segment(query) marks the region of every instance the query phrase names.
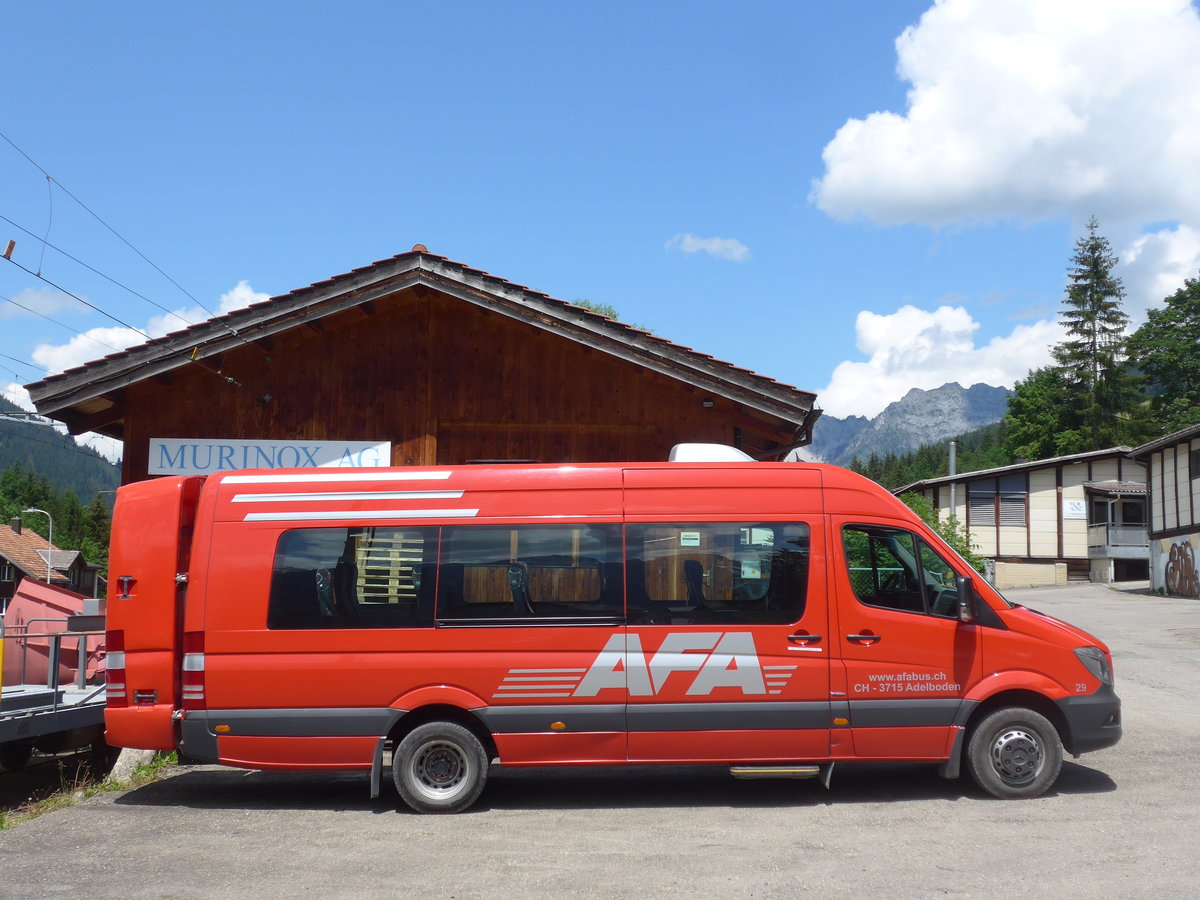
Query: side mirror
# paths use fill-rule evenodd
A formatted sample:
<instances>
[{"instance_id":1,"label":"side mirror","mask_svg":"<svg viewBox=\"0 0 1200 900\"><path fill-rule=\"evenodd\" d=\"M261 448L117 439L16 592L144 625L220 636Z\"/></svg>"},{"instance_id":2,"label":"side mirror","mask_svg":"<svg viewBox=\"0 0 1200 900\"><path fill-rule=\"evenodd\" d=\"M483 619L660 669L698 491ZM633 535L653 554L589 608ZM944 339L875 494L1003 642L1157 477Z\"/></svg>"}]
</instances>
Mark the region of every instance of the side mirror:
<instances>
[{"instance_id":1,"label":"side mirror","mask_svg":"<svg viewBox=\"0 0 1200 900\"><path fill-rule=\"evenodd\" d=\"M956 580L958 603L958 618L960 622L968 623L976 620L978 608L978 598L973 581L970 577L959 575Z\"/></svg>"}]
</instances>

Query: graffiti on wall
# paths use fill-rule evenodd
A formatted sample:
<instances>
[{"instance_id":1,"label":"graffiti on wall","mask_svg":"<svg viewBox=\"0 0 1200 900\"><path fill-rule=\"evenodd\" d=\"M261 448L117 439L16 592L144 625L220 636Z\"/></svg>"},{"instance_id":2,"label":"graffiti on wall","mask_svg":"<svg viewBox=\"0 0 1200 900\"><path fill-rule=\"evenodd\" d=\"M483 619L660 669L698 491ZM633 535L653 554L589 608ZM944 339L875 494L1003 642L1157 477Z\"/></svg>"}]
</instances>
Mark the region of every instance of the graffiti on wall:
<instances>
[{"instance_id":1,"label":"graffiti on wall","mask_svg":"<svg viewBox=\"0 0 1200 900\"><path fill-rule=\"evenodd\" d=\"M1197 545L1200 541L1200 536L1193 535L1160 540L1152 550L1153 579L1155 587L1162 587L1170 594L1195 597L1200 595L1200 575L1197 570Z\"/></svg>"}]
</instances>

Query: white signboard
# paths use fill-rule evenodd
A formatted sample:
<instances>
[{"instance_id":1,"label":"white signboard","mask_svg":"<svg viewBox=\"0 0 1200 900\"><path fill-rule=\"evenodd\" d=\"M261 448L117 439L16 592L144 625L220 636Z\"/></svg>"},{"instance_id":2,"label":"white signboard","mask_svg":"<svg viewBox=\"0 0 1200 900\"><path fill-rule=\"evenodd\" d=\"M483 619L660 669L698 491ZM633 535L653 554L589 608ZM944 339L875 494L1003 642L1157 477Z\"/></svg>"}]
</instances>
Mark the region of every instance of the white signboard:
<instances>
[{"instance_id":1,"label":"white signboard","mask_svg":"<svg viewBox=\"0 0 1200 900\"><path fill-rule=\"evenodd\" d=\"M391 442L305 441L183 439L151 439L148 475L204 475L222 471L255 468L313 468L322 467L363 468L389 466L391 458Z\"/></svg>"},{"instance_id":2,"label":"white signboard","mask_svg":"<svg viewBox=\"0 0 1200 900\"><path fill-rule=\"evenodd\" d=\"M1063 517L1066 520L1081 520L1087 518L1087 505L1085 500L1064 500Z\"/></svg>"}]
</instances>

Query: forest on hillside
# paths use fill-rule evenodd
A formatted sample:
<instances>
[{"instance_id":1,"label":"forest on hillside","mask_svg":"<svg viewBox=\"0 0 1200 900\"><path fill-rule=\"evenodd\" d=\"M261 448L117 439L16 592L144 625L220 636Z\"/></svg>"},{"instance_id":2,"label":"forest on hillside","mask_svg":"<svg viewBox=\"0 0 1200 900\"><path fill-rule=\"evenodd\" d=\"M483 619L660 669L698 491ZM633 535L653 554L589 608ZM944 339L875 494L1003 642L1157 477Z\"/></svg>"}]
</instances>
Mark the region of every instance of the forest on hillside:
<instances>
[{"instance_id":1,"label":"forest on hillside","mask_svg":"<svg viewBox=\"0 0 1200 900\"><path fill-rule=\"evenodd\" d=\"M111 495L96 494L88 504L82 504L74 492L55 487L47 477L15 462L0 473L0 521L8 525L13 518L20 517L22 529L35 532L43 537L49 537L48 517L37 512L22 512L31 509L47 512L53 521L53 544L60 549L81 551L86 561L100 565L103 571L107 564L111 518L110 511Z\"/></svg>"},{"instance_id":2,"label":"forest on hillside","mask_svg":"<svg viewBox=\"0 0 1200 900\"><path fill-rule=\"evenodd\" d=\"M949 474L949 442L954 441L957 447L957 472L969 472L1009 465L1017 461L1005 447L1008 438L1006 421L1000 421L949 439L924 446L910 453L897 455L872 456L866 460L855 459L849 467L891 490L925 479L941 477Z\"/></svg>"},{"instance_id":3,"label":"forest on hillside","mask_svg":"<svg viewBox=\"0 0 1200 900\"><path fill-rule=\"evenodd\" d=\"M21 512L27 509L44 510L53 520L53 544L63 550L80 550L87 561L106 568L112 505L120 479L119 468L91 449L79 446L72 438L46 425L33 422L0 418L0 521L6 524L19 515L22 528L48 538L49 526L46 514ZM0 398L0 415L24 416L26 411Z\"/></svg>"},{"instance_id":4,"label":"forest on hillside","mask_svg":"<svg viewBox=\"0 0 1200 900\"><path fill-rule=\"evenodd\" d=\"M16 465L45 477L56 489L71 491L82 504L87 504L100 492L111 503L114 492L120 481L120 469L90 448L78 445L72 437L44 424L1 418L5 415L27 415L26 411L0 398L0 470Z\"/></svg>"}]
</instances>

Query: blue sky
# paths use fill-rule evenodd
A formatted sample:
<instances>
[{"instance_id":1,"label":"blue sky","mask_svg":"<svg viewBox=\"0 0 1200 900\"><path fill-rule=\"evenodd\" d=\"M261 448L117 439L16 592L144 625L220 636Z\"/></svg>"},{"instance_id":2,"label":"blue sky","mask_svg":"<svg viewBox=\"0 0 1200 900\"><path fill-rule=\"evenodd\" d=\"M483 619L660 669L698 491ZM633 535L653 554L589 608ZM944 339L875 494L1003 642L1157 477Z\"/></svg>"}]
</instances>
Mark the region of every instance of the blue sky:
<instances>
[{"instance_id":1,"label":"blue sky","mask_svg":"<svg viewBox=\"0 0 1200 900\"><path fill-rule=\"evenodd\" d=\"M1096 215L1119 256L1134 320L1200 269L1200 18L1187 0L1060 0L877 0L855 4L659 2L100 4L22 2L6 7L0 189L0 246L15 238L14 260L132 326L158 334L183 325L158 306L189 319L288 291L424 243L431 251L565 300L589 298L672 340L813 392L830 415L874 414L911 388L980 381L1008 386L1049 357L1067 264L1087 217ZM0 295L62 322L61 326L0 300L5 340L0 379L18 402L22 383L105 354L143 338L0 259ZM154 301L154 306L41 244L41 238ZM183 288L184 293L113 235L105 222Z\"/></svg>"}]
</instances>

